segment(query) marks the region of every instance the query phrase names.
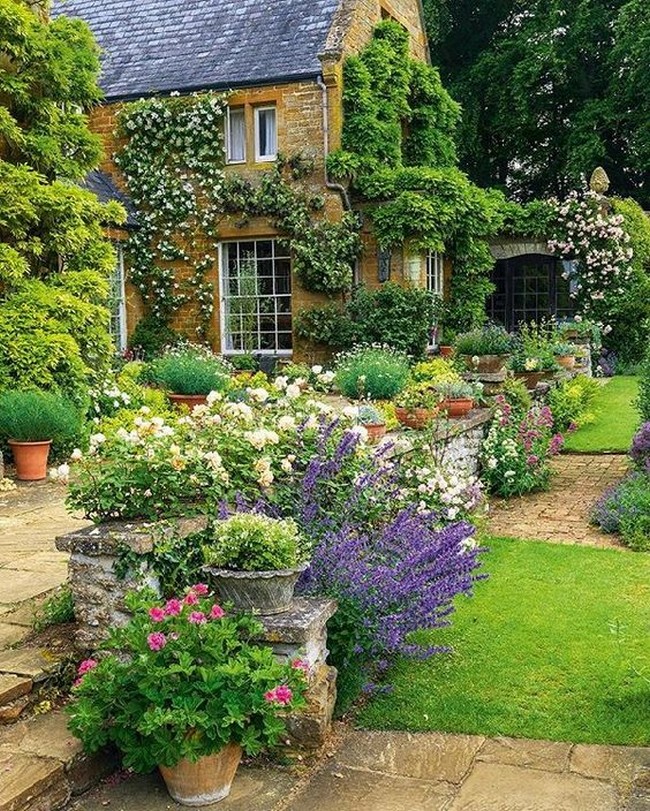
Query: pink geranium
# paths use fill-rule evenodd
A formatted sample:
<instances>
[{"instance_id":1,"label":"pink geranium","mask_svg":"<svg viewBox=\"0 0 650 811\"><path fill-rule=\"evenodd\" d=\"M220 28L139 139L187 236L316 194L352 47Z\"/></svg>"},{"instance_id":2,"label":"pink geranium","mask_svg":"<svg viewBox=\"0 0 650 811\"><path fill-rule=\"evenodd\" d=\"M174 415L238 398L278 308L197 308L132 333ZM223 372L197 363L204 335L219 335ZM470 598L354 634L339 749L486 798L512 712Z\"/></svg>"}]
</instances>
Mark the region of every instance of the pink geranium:
<instances>
[{"instance_id":1,"label":"pink geranium","mask_svg":"<svg viewBox=\"0 0 650 811\"><path fill-rule=\"evenodd\" d=\"M191 590L185 597L183 602L189 606L197 604L199 600L198 596Z\"/></svg>"},{"instance_id":2,"label":"pink geranium","mask_svg":"<svg viewBox=\"0 0 650 811\"><path fill-rule=\"evenodd\" d=\"M182 602L179 600L174 598L167 601L164 611L167 616L176 616L180 614L182 610Z\"/></svg>"},{"instance_id":3,"label":"pink geranium","mask_svg":"<svg viewBox=\"0 0 650 811\"><path fill-rule=\"evenodd\" d=\"M223 608L217 604L213 604L210 614L210 619L221 619L226 614Z\"/></svg>"},{"instance_id":4,"label":"pink geranium","mask_svg":"<svg viewBox=\"0 0 650 811\"><path fill-rule=\"evenodd\" d=\"M91 670L97 667L99 661L92 659L88 659L81 662L78 668L77 672L80 677Z\"/></svg>"},{"instance_id":5,"label":"pink geranium","mask_svg":"<svg viewBox=\"0 0 650 811\"><path fill-rule=\"evenodd\" d=\"M155 622L161 622L165 620L166 615L164 609L157 607L152 607L149 611L149 618Z\"/></svg>"},{"instance_id":6,"label":"pink geranium","mask_svg":"<svg viewBox=\"0 0 650 811\"><path fill-rule=\"evenodd\" d=\"M193 612L189 615L188 622L195 624L202 624L207 622L207 618L204 612L196 611L198 612Z\"/></svg>"},{"instance_id":7,"label":"pink geranium","mask_svg":"<svg viewBox=\"0 0 650 811\"><path fill-rule=\"evenodd\" d=\"M198 596L205 596L209 593L209 589L207 585L203 583L199 583L194 585L189 590Z\"/></svg>"},{"instance_id":8,"label":"pink geranium","mask_svg":"<svg viewBox=\"0 0 650 811\"><path fill-rule=\"evenodd\" d=\"M310 668L309 662L301 659L296 659L291 662L291 667L296 670L299 670L306 674L309 674Z\"/></svg>"},{"instance_id":9,"label":"pink geranium","mask_svg":"<svg viewBox=\"0 0 650 811\"><path fill-rule=\"evenodd\" d=\"M264 699L270 703L277 703L285 706L289 704L293 697L292 689L285 685L280 685L277 687L264 693Z\"/></svg>"},{"instance_id":10,"label":"pink geranium","mask_svg":"<svg viewBox=\"0 0 650 811\"><path fill-rule=\"evenodd\" d=\"M151 650L156 652L162 650L167 643L167 639L164 633L155 632L147 636L148 645Z\"/></svg>"}]
</instances>

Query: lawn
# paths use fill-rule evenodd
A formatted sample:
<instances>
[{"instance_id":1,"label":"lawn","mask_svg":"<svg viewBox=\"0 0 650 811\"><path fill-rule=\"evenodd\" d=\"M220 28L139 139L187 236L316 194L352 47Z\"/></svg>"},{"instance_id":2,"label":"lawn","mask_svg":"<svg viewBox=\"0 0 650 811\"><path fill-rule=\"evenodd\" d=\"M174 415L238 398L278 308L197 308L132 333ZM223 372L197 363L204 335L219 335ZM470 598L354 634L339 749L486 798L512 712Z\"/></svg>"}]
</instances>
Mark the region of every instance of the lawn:
<instances>
[{"instance_id":1,"label":"lawn","mask_svg":"<svg viewBox=\"0 0 650 811\"><path fill-rule=\"evenodd\" d=\"M628 452L632 438L640 422L640 416L633 405L638 393L638 381L636 377L628 376L616 376L605 382L598 394L594 407L597 414L595 422L585 426L572 435L567 436L565 450L569 452L589 453L606 452Z\"/></svg>"},{"instance_id":2,"label":"lawn","mask_svg":"<svg viewBox=\"0 0 650 811\"><path fill-rule=\"evenodd\" d=\"M420 641L453 645L456 652L426 661L402 660L389 675L394 691L374 699L360 712L359 723L367 728L457 732L579 742L650 745L650 554L493 538L484 559L490 579L477 584L475 597L460 599L451 629L422 633Z\"/></svg>"}]
</instances>

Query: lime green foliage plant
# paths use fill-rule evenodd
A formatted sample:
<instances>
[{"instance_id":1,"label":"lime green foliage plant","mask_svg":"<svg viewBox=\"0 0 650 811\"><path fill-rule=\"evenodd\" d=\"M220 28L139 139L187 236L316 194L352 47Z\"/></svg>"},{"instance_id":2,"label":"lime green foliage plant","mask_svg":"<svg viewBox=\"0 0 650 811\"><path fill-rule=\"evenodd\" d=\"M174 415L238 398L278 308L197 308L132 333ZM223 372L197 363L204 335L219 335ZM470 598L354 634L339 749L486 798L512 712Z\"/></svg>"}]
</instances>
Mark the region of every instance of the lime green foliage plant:
<instances>
[{"instance_id":1,"label":"lime green foliage plant","mask_svg":"<svg viewBox=\"0 0 650 811\"><path fill-rule=\"evenodd\" d=\"M83 661L68 709L70 730L82 741L85 751L93 753L112 743L121 751L126 766L138 772L149 772L158 765L172 766L185 758L194 761L221 750L230 743L239 744L250 756L279 741L285 729L280 713L303 705L302 693L306 686L305 663L277 664L270 648L253 642L263 634L262 625L247 615L231 616L207 595L207 587L199 583L186 593L161 604L146 592L129 595L126 605L133 616L125 627L113 630L104 647L110 653L99 660L92 659Z\"/></svg>"},{"instance_id":2,"label":"lime green foliage plant","mask_svg":"<svg viewBox=\"0 0 650 811\"><path fill-rule=\"evenodd\" d=\"M433 359L421 362L413 366L411 370L411 380L417 383L429 383L431 384L461 382L461 377L456 369L453 361L442 358L433 358Z\"/></svg>"},{"instance_id":3,"label":"lime green foliage plant","mask_svg":"<svg viewBox=\"0 0 650 811\"><path fill-rule=\"evenodd\" d=\"M0 37L2 101L0 112L0 335L0 387L39 386L65 392L79 401L94 373L107 367L113 350L108 333L108 276L116 264L114 250L104 234L104 226L122 223L125 214L118 204L103 205L77 185L100 160L100 140L88 130L86 111L101 97L98 85L99 51L85 23L63 17L50 21L19 0L2 0L0 7Z\"/></svg>"},{"instance_id":4,"label":"lime green foliage plant","mask_svg":"<svg viewBox=\"0 0 650 811\"><path fill-rule=\"evenodd\" d=\"M208 350L200 347L179 347L150 362L143 373L143 378L149 382L173 393L187 395L206 395L213 391L222 391L228 386L230 378L230 370L223 361Z\"/></svg>"},{"instance_id":5,"label":"lime green foliage plant","mask_svg":"<svg viewBox=\"0 0 650 811\"><path fill-rule=\"evenodd\" d=\"M27 442L52 440L55 453L62 448L68 447L78 439L81 425L79 413L70 401L53 392L31 390L33 391L6 391L0 394L0 436L5 439Z\"/></svg>"},{"instance_id":6,"label":"lime green foliage plant","mask_svg":"<svg viewBox=\"0 0 650 811\"><path fill-rule=\"evenodd\" d=\"M431 410L436 409L443 397L430 382L410 382L394 399L395 406L412 411L417 408Z\"/></svg>"},{"instance_id":7,"label":"lime green foliage plant","mask_svg":"<svg viewBox=\"0 0 650 811\"><path fill-rule=\"evenodd\" d=\"M391 399L406 385L409 377L409 359L405 354L386 346L375 345L371 346L360 346L348 352L338 355L335 362L336 384L343 395L350 398L368 398L380 400Z\"/></svg>"},{"instance_id":8,"label":"lime green foliage plant","mask_svg":"<svg viewBox=\"0 0 650 811\"><path fill-rule=\"evenodd\" d=\"M578 375L572 379L564 382L549 392L548 401L558 430L576 429L595 421L594 404L601 387L598 381L583 375Z\"/></svg>"},{"instance_id":9,"label":"lime green foliage plant","mask_svg":"<svg viewBox=\"0 0 650 811\"><path fill-rule=\"evenodd\" d=\"M290 519L281 520L254 513L238 513L216 523L209 542L202 547L206 564L222 568L249 571L268 571L293 569L305 560L306 540L301 535L295 522Z\"/></svg>"}]
</instances>

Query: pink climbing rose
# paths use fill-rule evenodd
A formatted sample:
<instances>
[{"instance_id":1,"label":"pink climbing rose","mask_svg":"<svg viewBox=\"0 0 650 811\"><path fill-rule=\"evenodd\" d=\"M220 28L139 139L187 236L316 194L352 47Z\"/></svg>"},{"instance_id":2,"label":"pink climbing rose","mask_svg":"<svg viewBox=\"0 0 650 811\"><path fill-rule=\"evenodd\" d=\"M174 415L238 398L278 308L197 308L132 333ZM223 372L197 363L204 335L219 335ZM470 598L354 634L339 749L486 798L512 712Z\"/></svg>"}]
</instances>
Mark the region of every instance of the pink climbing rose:
<instances>
[{"instance_id":1,"label":"pink climbing rose","mask_svg":"<svg viewBox=\"0 0 650 811\"><path fill-rule=\"evenodd\" d=\"M224 617L225 613L224 609L217 604L213 604L210 614L210 619L220 619Z\"/></svg>"},{"instance_id":2,"label":"pink climbing rose","mask_svg":"<svg viewBox=\"0 0 650 811\"><path fill-rule=\"evenodd\" d=\"M159 632L155 632L148 635L147 640L148 645L151 650L156 652L162 650L167 643L167 639L165 634Z\"/></svg>"},{"instance_id":3,"label":"pink climbing rose","mask_svg":"<svg viewBox=\"0 0 650 811\"><path fill-rule=\"evenodd\" d=\"M161 622L165 620L166 615L164 609L157 607L152 607L149 611L149 618L155 622Z\"/></svg>"}]
</instances>

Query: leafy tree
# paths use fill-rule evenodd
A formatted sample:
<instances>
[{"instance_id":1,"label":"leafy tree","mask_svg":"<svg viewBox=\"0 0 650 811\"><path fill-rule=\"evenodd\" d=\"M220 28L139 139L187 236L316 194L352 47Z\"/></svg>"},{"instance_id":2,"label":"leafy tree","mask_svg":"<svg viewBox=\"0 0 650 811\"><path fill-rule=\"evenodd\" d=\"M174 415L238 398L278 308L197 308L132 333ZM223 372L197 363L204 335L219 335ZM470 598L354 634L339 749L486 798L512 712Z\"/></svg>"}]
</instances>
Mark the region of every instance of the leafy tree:
<instances>
[{"instance_id":1,"label":"leafy tree","mask_svg":"<svg viewBox=\"0 0 650 811\"><path fill-rule=\"evenodd\" d=\"M99 67L98 48L85 24L62 17L50 22L35 5L15 0L0 0L0 251L0 385L40 385L64 390L80 399L91 376L107 364L112 350L108 330L108 276L115 263L114 249L104 234L104 226L121 222L125 212L116 204L103 205L77 184L100 159L100 139L89 131L85 112L101 97L97 82Z\"/></svg>"}]
</instances>

